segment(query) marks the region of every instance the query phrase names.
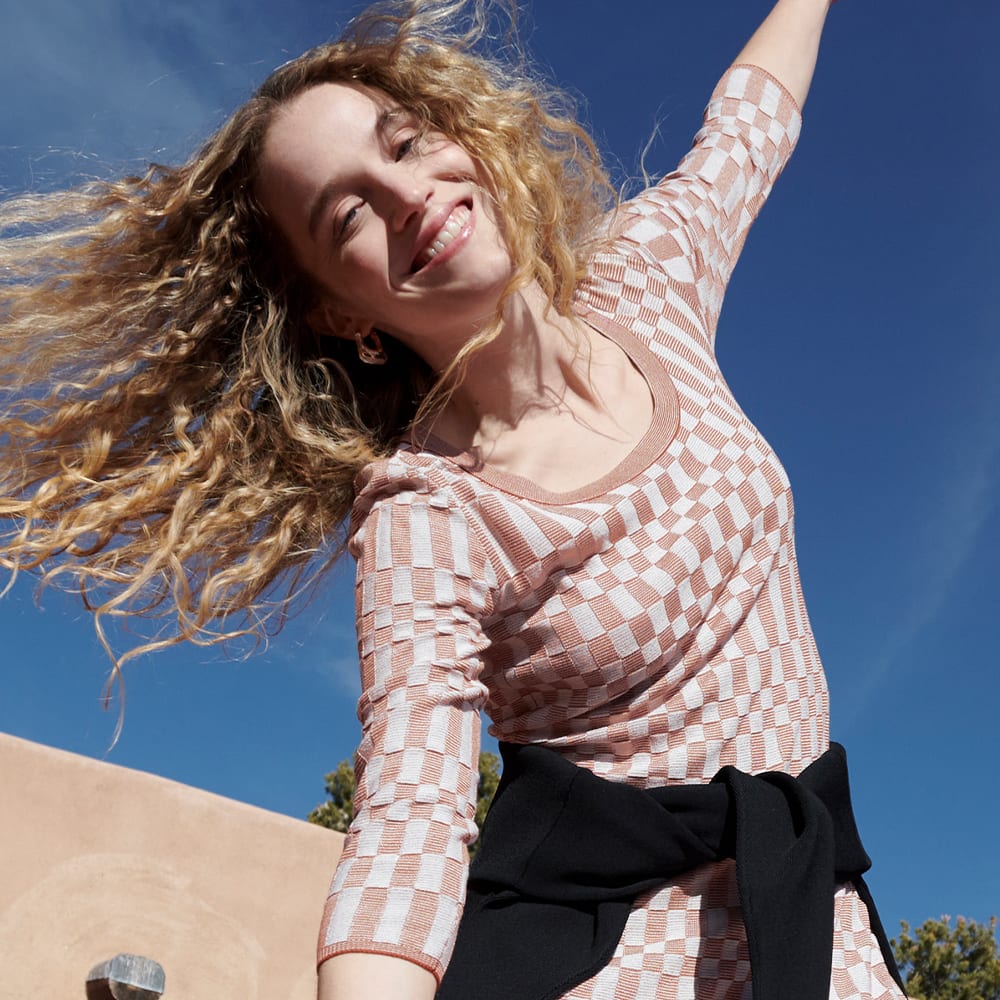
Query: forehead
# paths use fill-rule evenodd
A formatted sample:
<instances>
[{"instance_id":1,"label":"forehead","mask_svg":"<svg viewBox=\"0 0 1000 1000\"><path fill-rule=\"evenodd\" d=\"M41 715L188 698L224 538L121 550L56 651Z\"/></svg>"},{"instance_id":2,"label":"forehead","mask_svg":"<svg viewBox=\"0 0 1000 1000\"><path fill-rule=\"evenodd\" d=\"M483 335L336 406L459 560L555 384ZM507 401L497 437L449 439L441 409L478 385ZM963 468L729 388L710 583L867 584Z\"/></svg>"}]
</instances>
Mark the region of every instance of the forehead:
<instances>
[{"instance_id":1,"label":"forehead","mask_svg":"<svg viewBox=\"0 0 1000 1000\"><path fill-rule=\"evenodd\" d=\"M266 133L262 154L262 164L265 169L275 166L287 159L314 152L319 148L330 150L356 148L360 145L376 143L381 139L380 132L391 119L401 113L401 109L383 92L356 84L338 82L317 84L298 94L278 110Z\"/></svg>"},{"instance_id":2,"label":"forehead","mask_svg":"<svg viewBox=\"0 0 1000 1000\"><path fill-rule=\"evenodd\" d=\"M290 236L300 229L319 193L332 185L347 184L370 158L383 156L386 132L405 113L384 93L375 89L348 83L321 83L309 88L296 96L279 109L268 128L262 148L257 186L266 210Z\"/></svg>"}]
</instances>

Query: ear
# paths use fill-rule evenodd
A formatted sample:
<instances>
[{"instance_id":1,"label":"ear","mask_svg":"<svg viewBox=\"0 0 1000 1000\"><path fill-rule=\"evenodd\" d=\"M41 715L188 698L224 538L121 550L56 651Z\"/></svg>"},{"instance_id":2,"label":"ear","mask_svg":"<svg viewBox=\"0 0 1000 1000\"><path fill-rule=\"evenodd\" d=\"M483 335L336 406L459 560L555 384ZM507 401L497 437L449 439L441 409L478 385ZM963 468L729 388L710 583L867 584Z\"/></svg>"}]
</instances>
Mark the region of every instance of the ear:
<instances>
[{"instance_id":1,"label":"ear","mask_svg":"<svg viewBox=\"0 0 1000 1000\"><path fill-rule=\"evenodd\" d=\"M370 333L374 326L371 322L346 315L339 311L330 301L326 300L315 305L306 313L306 319L310 326L319 334L354 341L359 333L364 337Z\"/></svg>"}]
</instances>

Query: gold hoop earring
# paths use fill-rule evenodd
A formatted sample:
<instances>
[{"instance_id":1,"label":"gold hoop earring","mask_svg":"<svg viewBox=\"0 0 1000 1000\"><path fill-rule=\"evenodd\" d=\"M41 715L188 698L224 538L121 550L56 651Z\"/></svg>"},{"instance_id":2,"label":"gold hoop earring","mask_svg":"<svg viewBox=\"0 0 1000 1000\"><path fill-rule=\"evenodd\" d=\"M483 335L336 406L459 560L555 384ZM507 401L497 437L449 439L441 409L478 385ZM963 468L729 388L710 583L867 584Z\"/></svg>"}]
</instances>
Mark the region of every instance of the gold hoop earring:
<instances>
[{"instance_id":1,"label":"gold hoop earring","mask_svg":"<svg viewBox=\"0 0 1000 1000\"><path fill-rule=\"evenodd\" d=\"M358 330L355 334L358 355L362 363L370 365L382 365L387 362L388 357L377 332L373 330L369 332L367 336Z\"/></svg>"}]
</instances>

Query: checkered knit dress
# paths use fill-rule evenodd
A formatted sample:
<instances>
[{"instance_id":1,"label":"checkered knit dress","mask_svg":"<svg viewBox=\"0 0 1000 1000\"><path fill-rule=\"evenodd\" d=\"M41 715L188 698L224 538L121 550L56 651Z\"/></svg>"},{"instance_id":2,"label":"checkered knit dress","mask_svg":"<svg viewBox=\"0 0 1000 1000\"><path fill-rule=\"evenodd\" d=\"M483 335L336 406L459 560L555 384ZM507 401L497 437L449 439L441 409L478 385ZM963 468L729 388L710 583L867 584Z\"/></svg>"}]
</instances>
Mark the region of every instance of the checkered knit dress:
<instances>
[{"instance_id":1,"label":"checkered knit dress","mask_svg":"<svg viewBox=\"0 0 1000 1000\"><path fill-rule=\"evenodd\" d=\"M727 763L749 772L780 769L796 775L828 748L827 687L804 606L794 554L792 493L776 456L735 402L715 362L714 336L725 287L749 227L795 145L801 117L791 96L762 69L737 65L719 82L692 150L674 173L621 208L611 223L613 239L595 258L576 299L580 317L622 347L650 385L656 408L650 428L626 462L591 485L560 495L468 460L407 447L363 472L353 516L351 549L358 561L357 609L363 685L356 813L331 890L320 936L319 959L358 950L405 957L441 976L454 944L467 870L466 846L473 837L481 708L502 741L543 743L603 777L642 786L706 781ZM579 1000L749 997L749 964L732 863L702 867L638 899L611 964L566 995ZM850 885L836 893L831 998L897 997L861 903Z\"/></svg>"}]
</instances>

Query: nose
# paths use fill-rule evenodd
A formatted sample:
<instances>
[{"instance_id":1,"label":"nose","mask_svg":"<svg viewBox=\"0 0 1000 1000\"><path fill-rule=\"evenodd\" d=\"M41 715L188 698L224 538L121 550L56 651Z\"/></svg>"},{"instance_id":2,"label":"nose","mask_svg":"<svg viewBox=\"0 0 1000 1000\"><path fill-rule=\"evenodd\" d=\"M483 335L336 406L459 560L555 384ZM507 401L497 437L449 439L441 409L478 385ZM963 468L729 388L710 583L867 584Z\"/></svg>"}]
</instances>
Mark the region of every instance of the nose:
<instances>
[{"instance_id":1,"label":"nose","mask_svg":"<svg viewBox=\"0 0 1000 1000\"><path fill-rule=\"evenodd\" d=\"M403 231L412 220L421 218L426 207L430 203L433 193L433 186L429 178L422 176L409 165L394 163L387 172L385 180L386 208L386 216L391 227L397 231Z\"/></svg>"}]
</instances>

